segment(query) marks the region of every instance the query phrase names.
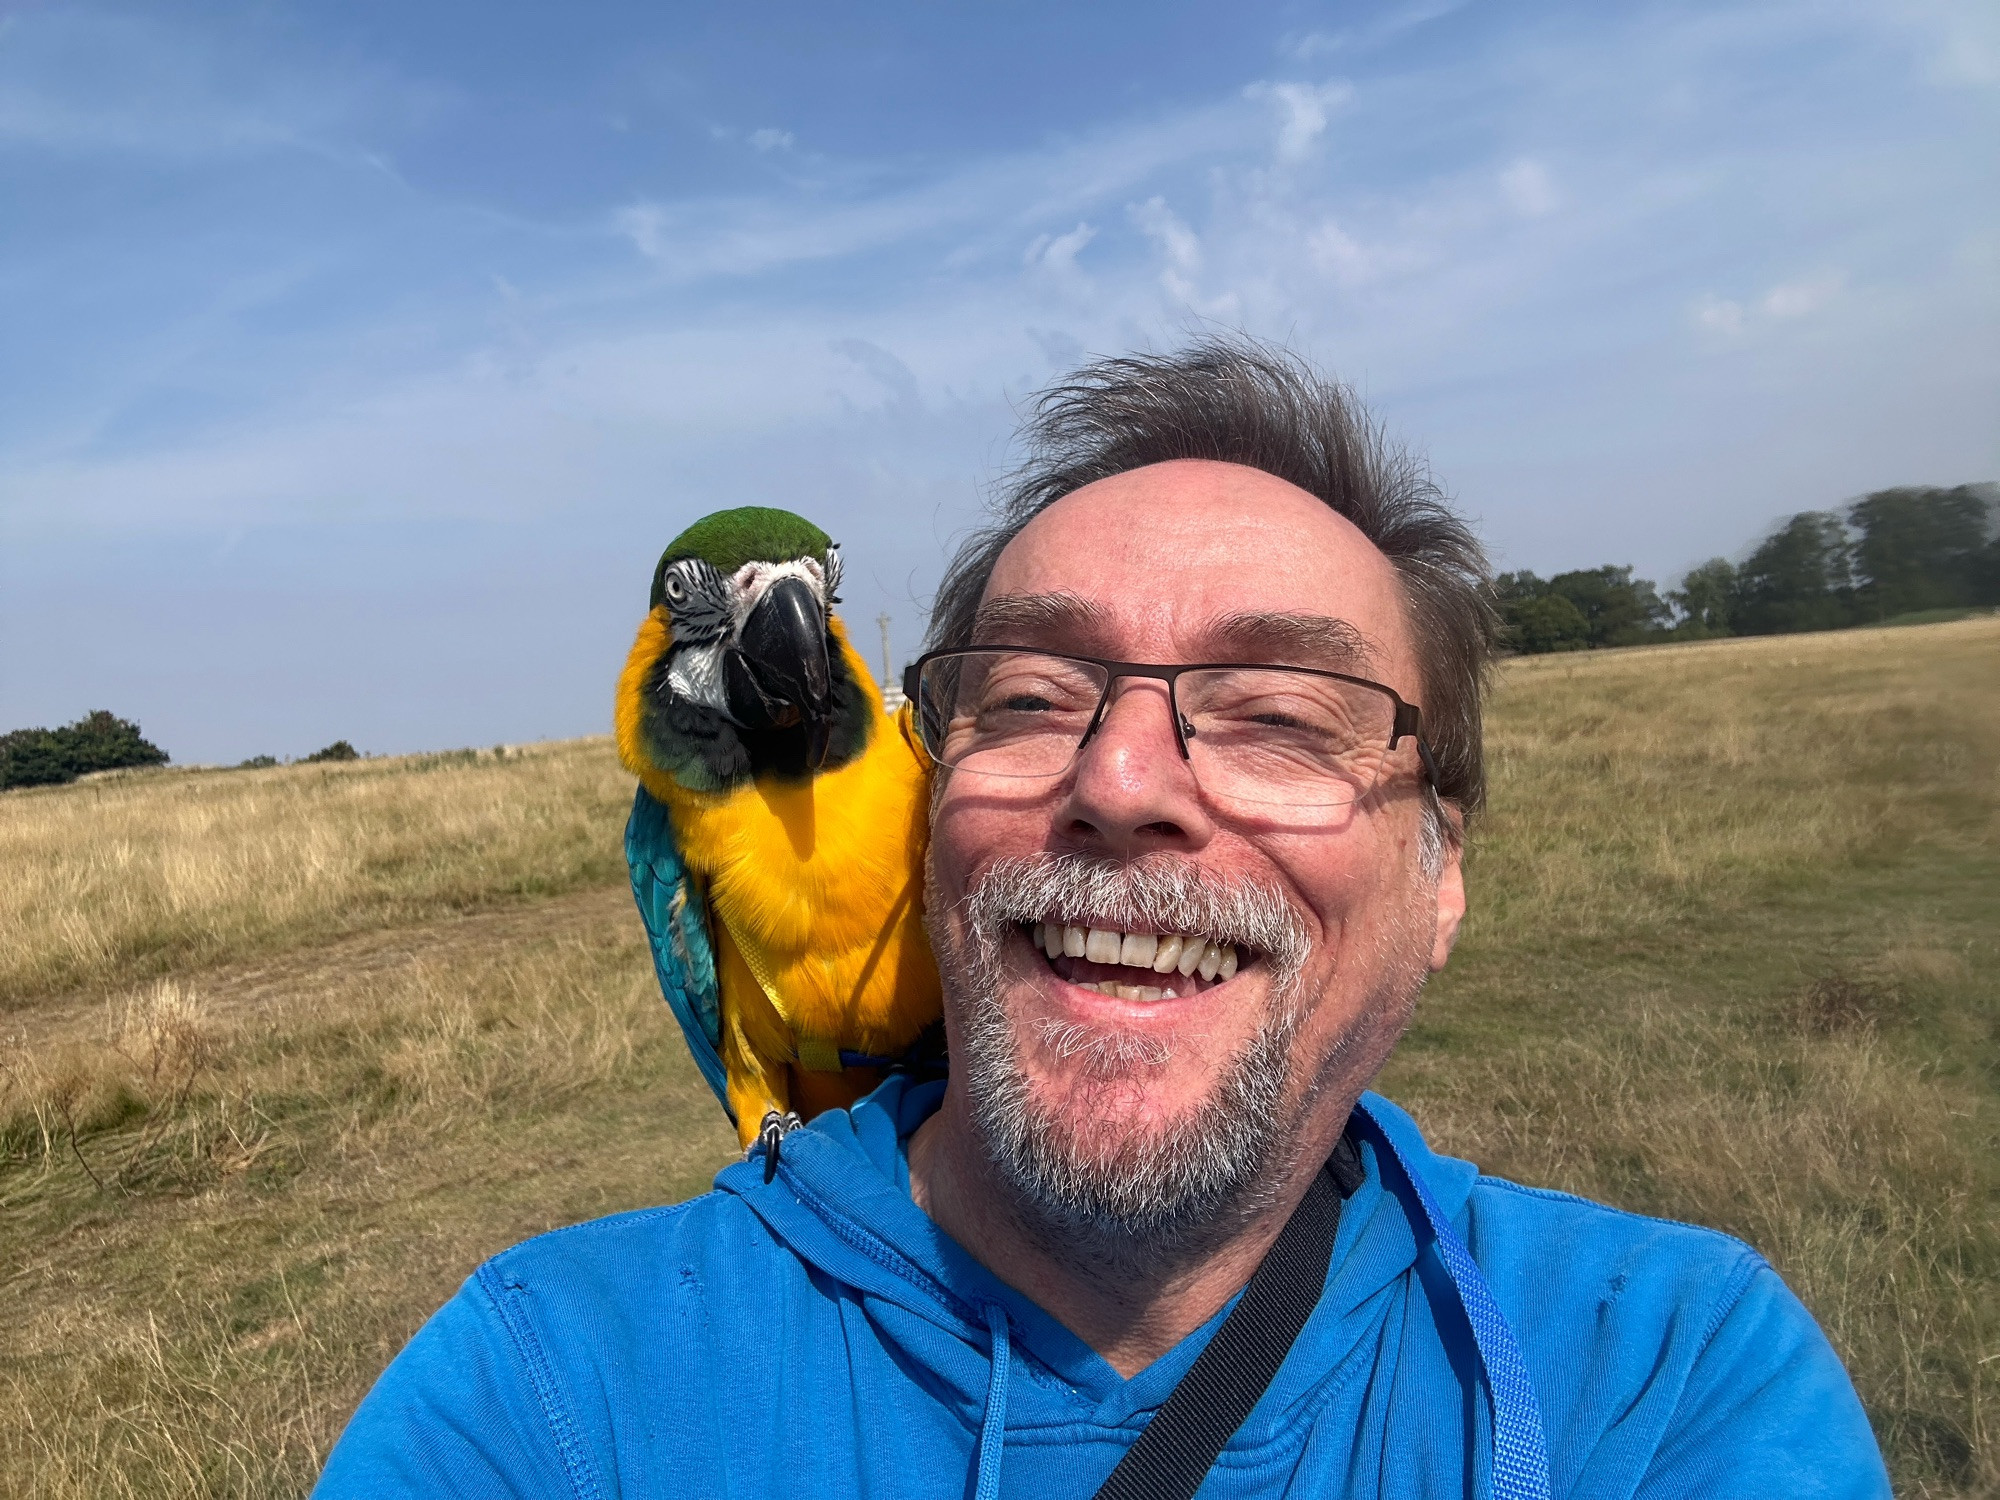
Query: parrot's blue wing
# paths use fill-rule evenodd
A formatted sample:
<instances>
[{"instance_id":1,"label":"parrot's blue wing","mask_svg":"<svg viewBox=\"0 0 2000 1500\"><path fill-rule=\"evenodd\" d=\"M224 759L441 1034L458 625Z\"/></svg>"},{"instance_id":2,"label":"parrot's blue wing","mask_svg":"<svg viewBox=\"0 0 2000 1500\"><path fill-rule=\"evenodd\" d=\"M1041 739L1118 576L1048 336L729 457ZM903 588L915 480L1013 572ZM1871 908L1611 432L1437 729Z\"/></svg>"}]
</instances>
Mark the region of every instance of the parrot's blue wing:
<instances>
[{"instance_id":1,"label":"parrot's blue wing","mask_svg":"<svg viewBox=\"0 0 2000 1500\"><path fill-rule=\"evenodd\" d=\"M656 974L664 996L680 1024L693 1058L734 1122L727 1094L726 1073L720 1057L721 1021L715 959L705 899L679 852L668 810L642 786L638 788L626 830L625 847L634 896L649 936Z\"/></svg>"}]
</instances>

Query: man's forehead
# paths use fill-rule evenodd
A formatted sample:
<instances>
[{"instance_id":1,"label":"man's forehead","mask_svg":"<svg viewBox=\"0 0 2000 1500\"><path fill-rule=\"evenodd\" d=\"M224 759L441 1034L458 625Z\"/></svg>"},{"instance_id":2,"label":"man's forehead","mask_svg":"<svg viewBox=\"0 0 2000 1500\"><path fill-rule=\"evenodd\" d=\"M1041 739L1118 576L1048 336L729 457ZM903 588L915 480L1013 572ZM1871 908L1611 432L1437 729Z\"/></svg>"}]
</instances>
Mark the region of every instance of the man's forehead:
<instances>
[{"instance_id":1,"label":"man's forehead","mask_svg":"<svg viewBox=\"0 0 2000 1500\"><path fill-rule=\"evenodd\" d=\"M1139 469L1081 488L1042 511L1000 554L982 602L978 639L1048 645L1134 659L1287 660L1345 670L1379 669L1406 656L1401 588L1392 565L1356 527L1317 498L1263 471L1224 463L1178 462Z\"/></svg>"}]
</instances>

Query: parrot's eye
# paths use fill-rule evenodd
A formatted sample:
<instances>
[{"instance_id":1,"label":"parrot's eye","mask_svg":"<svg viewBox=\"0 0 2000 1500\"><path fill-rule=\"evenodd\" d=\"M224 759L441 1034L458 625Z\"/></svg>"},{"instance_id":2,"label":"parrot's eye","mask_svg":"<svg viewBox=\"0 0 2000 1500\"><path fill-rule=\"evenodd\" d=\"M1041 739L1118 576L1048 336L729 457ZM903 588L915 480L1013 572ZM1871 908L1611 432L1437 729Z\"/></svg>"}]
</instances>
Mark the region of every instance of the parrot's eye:
<instances>
[{"instance_id":1,"label":"parrot's eye","mask_svg":"<svg viewBox=\"0 0 2000 1500\"><path fill-rule=\"evenodd\" d=\"M681 602L686 597L686 588L678 574L669 573L664 581L664 591L668 599L674 602Z\"/></svg>"}]
</instances>

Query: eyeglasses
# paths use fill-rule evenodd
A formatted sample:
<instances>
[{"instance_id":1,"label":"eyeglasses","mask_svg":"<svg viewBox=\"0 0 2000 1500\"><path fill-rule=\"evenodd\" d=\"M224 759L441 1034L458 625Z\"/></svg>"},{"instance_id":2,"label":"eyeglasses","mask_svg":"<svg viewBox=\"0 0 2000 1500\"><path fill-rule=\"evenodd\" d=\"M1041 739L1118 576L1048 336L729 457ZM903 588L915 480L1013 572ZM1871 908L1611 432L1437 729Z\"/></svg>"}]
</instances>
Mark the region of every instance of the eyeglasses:
<instances>
[{"instance_id":1,"label":"eyeglasses","mask_svg":"<svg viewBox=\"0 0 2000 1500\"><path fill-rule=\"evenodd\" d=\"M1413 739L1424 773L1435 786L1437 769L1420 731L1420 710L1383 684L1329 670L1242 663L1152 665L1001 646L928 652L906 670L904 684L925 748L936 763L956 771L1006 778L1048 778L1064 774L1103 724L1115 680L1139 677L1164 682L1177 746L1205 793L1223 801L1311 808L1342 806L1362 799L1381 781L1393 753L1405 737Z\"/></svg>"}]
</instances>

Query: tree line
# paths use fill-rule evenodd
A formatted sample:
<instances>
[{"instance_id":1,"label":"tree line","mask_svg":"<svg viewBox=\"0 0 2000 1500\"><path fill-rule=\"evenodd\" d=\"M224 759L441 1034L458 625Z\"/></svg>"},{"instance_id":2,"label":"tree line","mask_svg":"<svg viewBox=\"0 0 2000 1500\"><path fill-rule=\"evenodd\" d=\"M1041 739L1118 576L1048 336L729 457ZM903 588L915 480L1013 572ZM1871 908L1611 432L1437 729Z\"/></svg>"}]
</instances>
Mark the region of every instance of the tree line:
<instances>
[{"instance_id":1,"label":"tree line","mask_svg":"<svg viewBox=\"0 0 2000 1500\"><path fill-rule=\"evenodd\" d=\"M31 728L15 730L0 736L0 788L63 784L97 771L166 764L169 759L167 753L143 737L139 725L101 709L58 729Z\"/></svg>"},{"instance_id":2,"label":"tree line","mask_svg":"<svg viewBox=\"0 0 2000 1500\"><path fill-rule=\"evenodd\" d=\"M1903 487L1877 491L1839 510L1801 512L1780 523L1739 564L1718 556L1692 569L1666 594L1625 566L1566 572L1545 580L1528 571L1502 573L1494 582L1506 645L1521 652L1539 653L1680 640L1821 630L1886 622L1937 612L2000 605L2000 535L1993 534L2000 511L2000 483L1952 487Z\"/></svg>"},{"instance_id":3,"label":"tree line","mask_svg":"<svg viewBox=\"0 0 2000 1500\"><path fill-rule=\"evenodd\" d=\"M62 785L99 771L167 765L169 754L145 738L138 723L99 709L71 724L55 729L27 728L0 734L0 790L16 787ZM344 738L298 760L300 764L347 762L363 758L353 745ZM255 769L282 764L275 756L258 755L241 762L236 769Z\"/></svg>"}]
</instances>

